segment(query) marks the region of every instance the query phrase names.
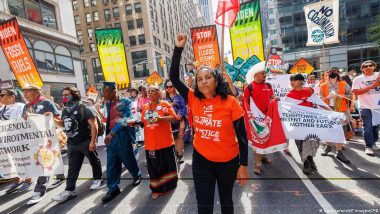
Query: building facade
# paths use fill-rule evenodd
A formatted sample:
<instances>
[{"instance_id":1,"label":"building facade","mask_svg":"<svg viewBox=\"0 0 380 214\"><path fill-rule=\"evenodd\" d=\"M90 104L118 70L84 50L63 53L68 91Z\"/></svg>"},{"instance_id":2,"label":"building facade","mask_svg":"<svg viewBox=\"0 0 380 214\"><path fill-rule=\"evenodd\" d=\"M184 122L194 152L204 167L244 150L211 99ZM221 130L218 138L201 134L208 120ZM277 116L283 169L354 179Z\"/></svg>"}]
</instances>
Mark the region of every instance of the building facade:
<instances>
[{"instance_id":1,"label":"building facade","mask_svg":"<svg viewBox=\"0 0 380 214\"><path fill-rule=\"evenodd\" d=\"M214 24L215 16L213 16L212 7L212 0L198 0L199 2L201 12L203 21L205 25L210 25ZM214 1L214 4L217 4L217 1Z\"/></svg>"},{"instance_id":2,"label":"building facade","mask_svg":"<svg viewBox=\"0 0 380 214\"><path fill-rule=\"evenodd\" d=\"M81 46L81 58L86 84L99 84L104 79L98 54L96 47L95 37L94 33L96 29L111 28L120 28L122 29L129 74L131 81L136 80L143 80L149 76L153 71L157 71L163 77L167 78L170 65L172 52L174 48L176 35L181 32L186 33L190 35L189 27L203 24L200 15L199 8L195 0L188 1L182 0L177 1L165 0L73 0L72 5L74 13L75 27L78 41ZM191 45L188 45L184 51L182 62L183 64L182 69L185 69L184 65L193 60L193 56Z\"/></svg>"},{"instance_id":3,"label":"building facade","mask_svg":"<svg viewBox=\"0 0 380 214\"><path fill-rule=\"evenodd\" d=\"M370 59L380 63L380 54L379 47L369 40L369 35L368 28L375 23L375 16L380 14L380 1L376 0L340 0L339 12L340 19L339 34L340 44L326 45L325 52L325 63L321 47L306 47L307 37L307 31L305 17L303 7L311 2L310 0L272 0L267 6L262 15L266 17L267 33L264 35L266 39L266 43L273 47L282 47L284 50L283 57L285 61L294 62L303 57L307 59L319 70L327 69L331 67L338 67L347 70L353 68L359 70L361 63L365 60Z\"/></svg>"},{"instance_id":4,"label":"building facade","mask_svg":"<svg viewBox=\"0 0 380 214\"><path fill-rule=\"evenodd\" d=\"M0 2L0 19L6 20L16 16L30 53L45 85L50 86L52 96L60 101L62 88L68 86L76 86L83 94L85 90L80 59L80 47L77 42L72 7L66 0L4 0ZM16 79L13 74L2 50L0 48L0 62L1 66L0 73L1 80L13 80L17 83Z\"/></svg>"}]
</instances>

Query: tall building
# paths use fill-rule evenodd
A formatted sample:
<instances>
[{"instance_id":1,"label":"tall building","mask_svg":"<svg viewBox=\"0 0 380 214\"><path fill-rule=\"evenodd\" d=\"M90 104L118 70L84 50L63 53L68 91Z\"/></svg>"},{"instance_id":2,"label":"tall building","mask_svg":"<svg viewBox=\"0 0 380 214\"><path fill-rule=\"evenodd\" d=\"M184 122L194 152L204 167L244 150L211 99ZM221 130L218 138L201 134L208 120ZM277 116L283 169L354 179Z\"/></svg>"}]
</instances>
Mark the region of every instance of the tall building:
<instances>
[{"instance_id":1,"label":"tall building","mask_svg":"<svg viewBox=\"0 0 380 214\"><path fill-rule=\"evenodd\" d=\"M154 71L158 71L162 77L168 77L168 71L170 66L172 51L174 48L176 35L181 32L185 32L190 35L189 27L201 24L199 8L195 0L188 1L184 0L175 1L167 0L72 0L72 6L74 11L75 27L78 39L81 46L81 54L82 66L87 78L87 84L91 84L98 83L104 80L99 57L96 48L96 42L94 33L96 29L109 28L121 28L123 33L124 43L130 79L133 80L145 79ZM182 69L185 69L185 64L193 60L191 45L187 45L182 58Z\"/></svg>"},{"instance_id":2,"label":"tall building","mask_svg":"<svg viewBox=\"0 0 380 214\"><path fill-rule=\"evenodd\" d=\"M340 43L326 46L325 50L326 60L326 68L335 67L346 69L355 68L358 70L361 63L368 58L380 63L380 54L379 47L369 40L369 36L368 27L375 23L375 16L380 14L380 1L376 0L340 0L339 12L340 14L339 35ZM307 31L305 17L303 7L313 1L307 0L272 0L272 4L268 4L268 9L263 11L263 15L267 15L268 34L265 35L267 42L273 46L278 46L284 48L283 58L287 61L294 62L302 57L306 58L320 70L324 70L324 60L321 47L306 47L307 37Z\"/></svg>"},{"instance_id":3,"label":"tall building","mask_svg":"<svg viewBox=\"0 0 380 214\"><path fill-rule=\"evenodd\" d=\"M197 0L199 1L200 9L202 14L202 18L205 25L209 25L214 24L214 21L215 17L211 15L213 14L212 9L212 0ZM217 4L217 1L214 1L215 4Z\"/></svg>"},{"instance_id":4,"label":"tall building","mask_svg":"<svg viewBox=\"0 0 380 214\"><path fill-rule=\"evenodd\" d=\"M83 77L80 59L80 47L77 42L72 7L67 1L57 0L4 0L0 2L0 19L9 19L16 16L21 30L25 39L26 44L45 85L49 85L51 89L51 95L60 101L62 88L68 86L76 86L83 94L85 90L83 82ZM11 70L2 50L0 48L0 78L3 80L16 80Z\"/></svg>"}]
</instances>

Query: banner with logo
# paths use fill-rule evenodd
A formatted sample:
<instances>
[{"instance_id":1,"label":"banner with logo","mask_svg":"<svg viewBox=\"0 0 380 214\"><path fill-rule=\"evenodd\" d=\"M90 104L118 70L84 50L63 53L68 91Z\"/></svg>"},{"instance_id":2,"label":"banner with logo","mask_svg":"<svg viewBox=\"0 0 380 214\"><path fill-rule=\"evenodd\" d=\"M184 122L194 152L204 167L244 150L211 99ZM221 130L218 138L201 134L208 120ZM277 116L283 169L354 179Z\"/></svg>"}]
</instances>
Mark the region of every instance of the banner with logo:
<instances>
[{"instance_id":1,"label":"banner with logo","mask_svg":"<svg viewBox=\"0 0 380 214\"><path fill-rule=\"evenodd\" d=\"M194 28L190 29L195 60L201 65L206 65L213 68L217 68L220 64L220 59L216 27L215 25L209 25L211 26L206 26Z\"/></svg>"},{"instance_id":2,"label":"banner with logo","mask_svg":"<svg viewBox=\"0 0 380 214\"><path fill-rule=\"evenodd\" d=\"M26 45L25 41L20 29L16 18L13 18L6 21L0 23L0 45L11 68L13 72L21 87L25 87L25 85L35 85L41 87L43 86L43 82Z\"/></svg>"},{"instance_id":3,"label":"banner with logo","mask_svg":"<svg viewBox=\"0 0 380 214\"><path fill-rule=\"evenodd\" d=\"M339 0L326 0L304 6L305 17L308 31L308 37L307 46L317 46L327 44L339 43Z\"/></svg>"},{"instance_id":4,"label":"banner with logo","mask_svg":"<svg viewBox=\"0 0 380 214\"><path fill-rule=\"evenodd\" d=\"M342 113L306 107L290 103L280 101L278 108L284 131L286 135L287 139L323 141L328 142L341 143L345 143L345 137L342 125L342 121L345 119L345 115Z\"/></svg>"},{"instance_id":5,"label":"banner with logo","mask_svg":"<svg viewBox=\"0 0 380 214\"><path fill-rule=\"evenodd\" d=\"M130 82L126 59L124 46L122 32L122 28L109 28L107 29L96 29L95 32L97 47L105 80L109 82L116 82L118 89L124 89L128 87Z\"/></svg>"},{"instance_id":6,"label":"banner with logo","mask_svg":"<svg viewBox=\"0 0 380 214\"><path fill-rule=\"evenodd\" d=\"M266 78L266 82L271 84L274 94L276 97L280 98L281 101L284 101L286 97L286 96L292 89L291 85L290 84L290 77L293 75L289 74L284 75L268 76Z\"/></svg>"},{"instance_id":7,"label":"banner with logo","mask_svg":"<svg viewBox=\"0 0 380 214\"><path fill-rule=\"evenodd\" d=\"M2 121L0 123L0 175L4 178L16 178L14 177L26 178L42 176L50 176L64 173L63 167L63 163L57 136L53 120L53 118L42 115L30 115L27 120L21 119Z\"/></svg>"},{"instance_id":8,"label":"banner with logo","mask_svg":"<svg viewBox=\"0 0 380 214\"><path fill-rule=\"evenodd\" d=\"M262 62L264 59L264 50L263 43L262 28L260 6L260 0L253 0L253 1L242 3L234 24L234 25L230 30L231 45L233 54L234 61L239 57L246 60L253 55L256 55Z\"/></svg>"}]
</instances>

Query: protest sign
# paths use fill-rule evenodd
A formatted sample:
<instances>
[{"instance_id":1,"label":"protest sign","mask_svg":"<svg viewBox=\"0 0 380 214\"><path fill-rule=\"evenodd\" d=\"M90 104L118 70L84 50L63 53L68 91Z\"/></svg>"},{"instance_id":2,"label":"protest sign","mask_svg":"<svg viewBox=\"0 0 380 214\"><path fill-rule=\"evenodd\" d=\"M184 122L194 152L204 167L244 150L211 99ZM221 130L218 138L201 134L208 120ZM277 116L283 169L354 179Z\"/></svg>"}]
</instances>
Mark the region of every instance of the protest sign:
<instances>
[{"instance_id":1,"label":"protest sign","mask_svg":"<svg viewBox=\"0 0 380 214\"><path fill-rule=\"evenodd\" d=\"M304 73L308 74L312 73L315 69L306 59L302 58L295 64L294 65L290 71L291 74L300 73Z\"/></svg>"},{"instance_id":2,"label":"protest sign","mask_svg":"<svg viewBox=\"0 0 380 214\"><path fill-rule=\"evenodd\" d=\"M204 26L195 28L191 28L192 41L194 56L195 60L201 64L199 65L206 65L210 67L215 68L220 64L220 58L218 44L217 33L215 24L208 26Z\"/></svg>"},{"instance_id":3,"label":"protest sign","mask_svg":"<svg viewBox=\"0 0 380 214\"><path fill-rule=\"evenodd\" d=\"M237 57L233 64L234 67L239 68L240 68L240 67L244 62L244 60L242 58L238 57Z\"/></svg>"},{"instance_id":4,"label":"protest sign","mask_svg":"<svg viewBox=\"0 0 380 214\"><path fill-rule=\"evenodd\" d=\"M240 67L240 72L244 77L245 80L245 77L249 69L252 68L252 67L260 62L261 62L259 58L255 55L253 55L253 56L247 59Z\"/></svg>"},{"instance_id":5,"label":"protest sign","mask_svg":"<svg viewBox=\"0 0 380 214\"><path fill-rule=\"evenodd\" d=\"M8 80L6 81L0 81L0 90L9 89L13 89L14 85L13 87L13 82L12 80Z\"/></svg>"},{"instance_id":6,"label":"protest sign","mask_svg":"<svg viewBox=\"0 0 380 214\"><path fill-rule=\"evenodd\" d=\"M306 140L306 141L310 140L330 142L339 143L345 143L345 137L342 125L342 121L345 119L345 115L342 113L306 107L290 103L280 101L278 107L279 113L282 123L283 128L286 135L287 139Z\"/></svg>"},{"instance_id":7,"label":"protest sign","mask_svg":"<svg viewBox=\"0 0 380 214\"><path fill-rule=\"evenodd\" d=\"M146 82L150 85L156 85L154 84L160 85L163 81L163 80L160 75L159 75L157 71L154 71L150 76L146 78Z\"/></svg>"},{"instance_id":8,"label":"protest sign","mask_svg":"<svg viewBox=\"0 0 380 214\"><path fill-rule=\"evenodd\" d=\"M26 122L24 119L9 120L0 122L0 173L3 178L14 178L16 177L25 178L63 174L63 164L57 136L52 116L47 117L43 115L31 115Z\"/></svg>"},{"instance_id":9,"label":"protest sign","mask_svg":"<svg viewBox=\"0 0 380 214\"><path fill-rule=\"evenodd\" d=\"M288 92L292 90L292 88L290 84L290 77L293 75L289 74L284 75L268 76L266 78L266 82L270 84L271 84L274 94L276 97L280 98L281 101L284 101L286 96L288 93Z\"/></svg>"},{"instance_id":10,"label":"protest sign","mask_svg":"<svg viewBox=\"0 0 380 214\"><path fill-rule=\"evenodd\" d=\"M16 17L0 23L0 45L9 64L15 76L22 88L28 85L35 85L41 87L43 86L43 82L26 45L25 41L18 24Z\"/></svg>"}]
</instances>

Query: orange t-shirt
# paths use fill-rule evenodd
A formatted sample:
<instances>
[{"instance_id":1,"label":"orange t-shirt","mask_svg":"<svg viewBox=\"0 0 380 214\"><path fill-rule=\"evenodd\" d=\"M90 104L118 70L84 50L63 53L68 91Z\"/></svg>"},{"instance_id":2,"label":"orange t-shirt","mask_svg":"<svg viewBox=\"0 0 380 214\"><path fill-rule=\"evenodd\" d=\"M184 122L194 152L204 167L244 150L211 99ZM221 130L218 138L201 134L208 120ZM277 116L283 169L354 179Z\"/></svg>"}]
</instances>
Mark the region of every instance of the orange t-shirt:
<instances>
[{"instance_id":1,"label":"orange t-shirt","mask_svg":"<svg viewBox=\"0 0 380 214\"><path fill-rule=\"evenodd\" d=\"M151 124L147 121L147 117L149 113L157 114L160 116L176 116L175 112L171 104L166 101L159 101L159 104L151 104L150 102L145 104L142 109L142 121L144 124L144 138L145 150L157 150L169 147L174 144L174 140L171 129L171 124L165 121L159 121L156 123Z\"/></svg>"},{"instance_id":2,"label":"orange t-shirt","mask_svg":"<svg viewBox=\"0 0 380 214\"><path fill-rule=\"evenodd\" d=\"M244 116L244 112L242 108L234 97L230 96L223 101L220 96L208 99L200 99L195 96L193 90L189 90L188 97L188 104L192 110L194 131L195 132L193 145L197 152L198 152L207 159L214 162L226 162L231 160L239 154L239 145L237 141L233 123L236 120Z\"/></svg>"}]
</instances>

